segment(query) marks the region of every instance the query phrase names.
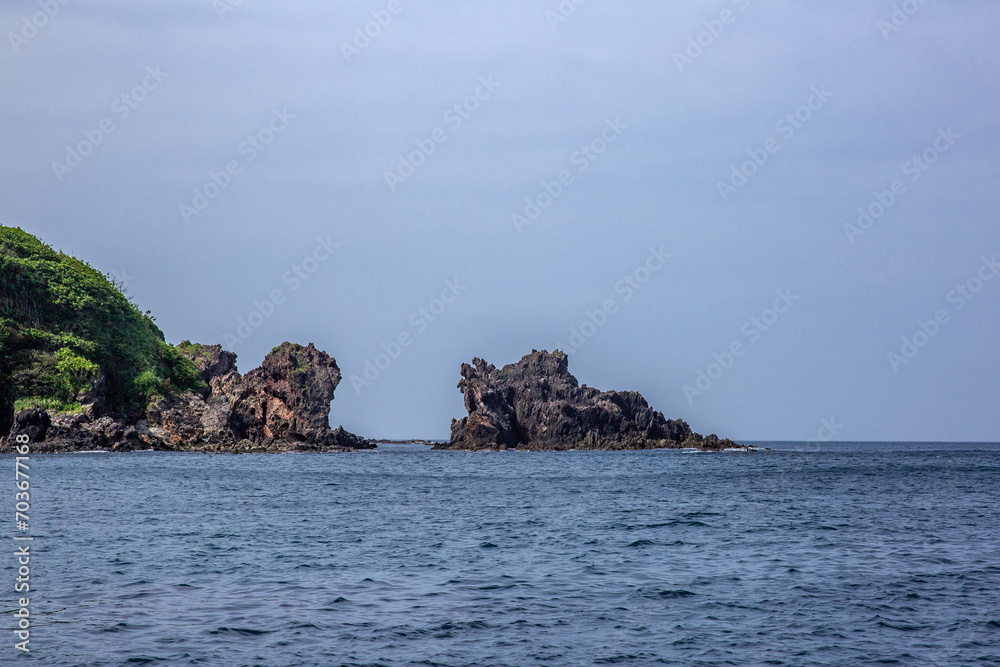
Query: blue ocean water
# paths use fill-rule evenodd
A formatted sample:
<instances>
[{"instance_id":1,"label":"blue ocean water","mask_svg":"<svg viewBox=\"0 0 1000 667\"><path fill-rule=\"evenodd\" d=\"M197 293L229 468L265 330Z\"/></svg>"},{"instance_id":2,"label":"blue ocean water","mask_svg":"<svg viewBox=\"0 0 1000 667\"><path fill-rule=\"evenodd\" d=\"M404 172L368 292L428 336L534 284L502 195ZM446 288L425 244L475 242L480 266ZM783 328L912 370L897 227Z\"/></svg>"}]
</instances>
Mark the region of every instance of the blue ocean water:
<instances>
[{"instance_id":1,"label":"blue ocean water","mask_svg":"<svg viewBox=\"0 0 1000 667\"><path fill-rule=\"evenodd\" d=\"M775 449L759 453L614 452L510 453L435 452L418 445L393 445L358 454L218 455L147 453L32 456L32 654L16 656L13 631L1 634L0 662L48 665L477 665L1000 665L1000 445L762 443ZM11 628L15 597L7 583L0 583L4 628ZM3 559L3 579L14 582L14 558ZM12 498L12 484L5 480L3 498Z\"/></svg>"}]
</instances>

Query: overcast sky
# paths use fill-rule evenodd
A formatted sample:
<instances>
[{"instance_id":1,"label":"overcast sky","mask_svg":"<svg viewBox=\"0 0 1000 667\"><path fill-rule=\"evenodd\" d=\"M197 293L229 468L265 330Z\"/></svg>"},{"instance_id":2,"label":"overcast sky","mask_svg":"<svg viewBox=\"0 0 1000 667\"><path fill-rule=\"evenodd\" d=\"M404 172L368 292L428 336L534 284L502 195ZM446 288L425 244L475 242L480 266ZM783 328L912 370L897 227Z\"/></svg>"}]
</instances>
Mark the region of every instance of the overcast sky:
<instances>
[{"instance_id":1,"label":"overcast sky","mask_svg":"<svg viewBox=\"0 0 1000 667\"><path fill-rule=\"evenodd\" d=\"M262 0L194 0L159 3L16 1L2 3L0 57L0 219L123 279L140 307L151 309L169 341L225 342L247 372L283 340L315 344L335 357L343 373L330 420L364 436L448 438L450 419L463 416L458 367L478 355L500 367L535 349L563 348L579 381L603 389L636 389L669 418L685 418L695 430L743 439L998 440L1000 285L991 262L998 253L999 4L993 0L817 3L752 0L701 2L522 1L266 2Z\"/></svg>"}]
</instances>

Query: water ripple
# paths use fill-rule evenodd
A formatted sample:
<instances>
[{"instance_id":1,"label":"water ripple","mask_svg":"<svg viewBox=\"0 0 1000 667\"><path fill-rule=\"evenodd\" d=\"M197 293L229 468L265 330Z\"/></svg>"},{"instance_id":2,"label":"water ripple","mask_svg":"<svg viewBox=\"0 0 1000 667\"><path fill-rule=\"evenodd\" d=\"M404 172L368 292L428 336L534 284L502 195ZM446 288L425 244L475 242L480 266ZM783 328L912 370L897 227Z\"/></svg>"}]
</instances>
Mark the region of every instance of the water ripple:
<instances>
[{"instance_id":1,"label":"water ripple","mask_svg":"<svg viewBox=\"0 0 1000 667\"><path fill-rule=\"evenodd\" d=\"M776 449L758 456L686 455L680 452L466 455L401 445L364 455L218 456L146 453L141 456L38 456L32 466L39 492L31 497L38 564L31 652L20 661L54 667L142 665L413 666L743 665L1000 665L1000 446L873 445L807 452ZM0 600L0 614L14 611L8 596Z\"/></svg>"}]
</instances>

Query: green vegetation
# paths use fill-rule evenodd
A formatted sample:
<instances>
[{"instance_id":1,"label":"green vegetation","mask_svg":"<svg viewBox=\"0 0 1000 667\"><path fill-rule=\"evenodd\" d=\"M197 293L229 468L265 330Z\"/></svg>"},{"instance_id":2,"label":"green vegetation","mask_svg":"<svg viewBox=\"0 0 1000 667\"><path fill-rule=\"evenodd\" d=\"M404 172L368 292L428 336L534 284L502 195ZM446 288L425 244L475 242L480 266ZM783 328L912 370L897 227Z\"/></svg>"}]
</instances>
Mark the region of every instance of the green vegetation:
<instances>
[{"instance_id":1,"label":"green vegetation","mask_svg":"<svg viewBox=\"0 0 1000 667\"><path fill-rule=\"evenodd\" d=\"M308 389L306 385L306 378L309 372L309 365L303 362L301 358L297 356L294 357L295 363L295 367L291 369L290 375L302 388L308 395ZM269 356L285 350L293 350L299 346L287 341L286 341L281 344L273 348Z\"/></svg>"},{"instance_id":2,"label":"green vegetation","mask_svg":"<svg viewBox=\"0 0 1000 667\"><path fill-rule=\"evenodd\" d=\"M207 363L211 361L212 357L211 352L207 351L206 346L201 344L195 343L185 340L173 347L176 351L189 359L195 360L198 362L203 362Z\"/></svg>"},{"instance_id":3,"label":"green vegetation","mask_svg":"<svg viewBox=\"0 0 1000 667\"><path fill-rule=\"evenodd\" d=\"M61 348L55 352L56 364L56 390L63 400L68 400L80 393L85 392L100 375L100 367L87 359L76 354L69 348Z\"/></svg>"},{"instance_id":4,"label":"green vegetation","mask_svg":"<svg viewBox=\"0 0 1000 667\"><path fill-rule=\"evenodd\" d=\"M83 411L81 404L76 402L63 402L49 398L35 397L17 399L14 404L14 410L17 412L35 407L39 407L44 409L50 413L79 413Z\"/></svg>"},{"instance_id":5,"label":"green vegetation","mask_svg":"<svg viewBox=\"0 0 1000 667\"><path fill-rule=\"evenodd\" d=\"M95 389L104 393L110 409L122 412L142 411L152 395L199 388L202 383L196 366L176 348L168 344L147 310L144 314L113 282L86 263L55 250L20 229L0 226L0 433L6 432L14 408L35 403L58 410L78 408L79 399Z\"/></svg>"},{"instance_id":6,"label":"green vegetation","mask_svg":"<svg viewBox=\"0 0 1000 667\"><path fill-rule=\"evenodd\" d=\"M279 345L271 349L270 355L273 355L281 351L288 349L293 349L297 347L296 345L288 341L285 341Z\"/></svg>"}]
</instances>

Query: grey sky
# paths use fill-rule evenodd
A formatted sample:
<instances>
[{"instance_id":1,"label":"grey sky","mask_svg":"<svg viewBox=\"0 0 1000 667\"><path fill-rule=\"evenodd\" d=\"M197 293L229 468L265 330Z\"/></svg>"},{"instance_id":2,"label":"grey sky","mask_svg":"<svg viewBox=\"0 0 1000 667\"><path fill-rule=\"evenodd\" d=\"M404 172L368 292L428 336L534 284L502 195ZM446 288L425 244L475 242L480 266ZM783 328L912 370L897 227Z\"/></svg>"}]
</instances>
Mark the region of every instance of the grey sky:
<instances>
[{"instance_id":1,"label":"grey sky","mask_svg":"<svg viewBox=\"0 0 1000 667\"><path fill-rule=\"evenodd\" d=\"M1000 252L997 185L1000 49L995 38L1000 6L990 0L899 2L893 31L894 2L585 2L552 28L559 1L445 2L352 3L244 1L219 17L222 1L150 2L4 2L0 51L0 218L125 279L140 306L151 309L170 341L220 342L246 319L260 324L246 340L230 345L245 372L281 341L313 342L336 358L344 374L330 419L366 436L446 438L451 418L463 415L458 366L478 355L500 366L536 349L571 345L571 327L593 334L569 358L579 381L604 389L637 389L668 417L683 417L697 430L743 439L826 438L822 420L835 419L835 439L1000 440L997 418L1000 280L987 280L970 300L950 291L992 273L981 264ZM435 150L401 182L386 182L419 143ZM343 51L374 16L392 17L357 53ZM880 198L891 205L864 230L844 230ZM526 197L548 205L530 224L512 222L512 214L525 215ZM388 364L369 385L360 385L367 362ZM402 335L409 343L394 360L379 355ZM79 165L66 151L99 137ZM277 289L283 299L272 309L264 302ZM910 162L927 150L933 165ZM753 175L732 177L733 165Z\"/></svg>"}]
</instances>

